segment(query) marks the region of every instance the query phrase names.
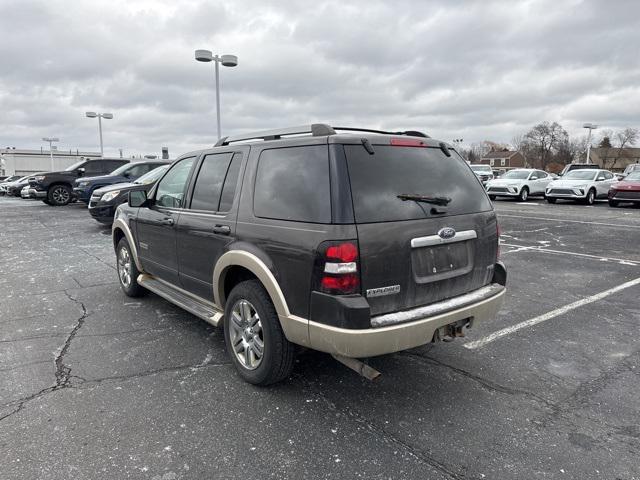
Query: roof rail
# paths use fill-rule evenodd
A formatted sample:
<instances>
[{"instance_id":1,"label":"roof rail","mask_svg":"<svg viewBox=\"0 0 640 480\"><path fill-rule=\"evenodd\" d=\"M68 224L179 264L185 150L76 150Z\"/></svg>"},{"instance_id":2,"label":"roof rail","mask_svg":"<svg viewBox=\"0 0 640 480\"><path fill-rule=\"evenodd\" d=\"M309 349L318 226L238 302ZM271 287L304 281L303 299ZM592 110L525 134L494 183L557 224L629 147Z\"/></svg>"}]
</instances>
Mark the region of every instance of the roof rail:
<instances>
[{"instance_id":1,"label":"roof rail","mask_svg":"<svg viewBox=\"0 0 640 480\"><path fill-rule=\"evenodd\" d=\"M301 126L255 132L220 138L215 146L221 146L228 145L233 142L237 142L249 140L276 140L284 136L306 134L310 134L313 136L317 136L334 135L336 132L332 127L326 124L313 124Z\"/></svg>"},{"instance_id":2,"label":"roof rail","mask_svg":"<svg viewBox=\"0 0 640 480\"><path fill-rule=\"evenodd\" d=\"M339 131L345 131L366 132L383 134L392 135L401 135L414 136L426 138L431 138L423 132L417 131L400 131L394 132L377 130L373 129L358 128L352 127L333 127L334 130Z\"/></svg>"}]
</instances>

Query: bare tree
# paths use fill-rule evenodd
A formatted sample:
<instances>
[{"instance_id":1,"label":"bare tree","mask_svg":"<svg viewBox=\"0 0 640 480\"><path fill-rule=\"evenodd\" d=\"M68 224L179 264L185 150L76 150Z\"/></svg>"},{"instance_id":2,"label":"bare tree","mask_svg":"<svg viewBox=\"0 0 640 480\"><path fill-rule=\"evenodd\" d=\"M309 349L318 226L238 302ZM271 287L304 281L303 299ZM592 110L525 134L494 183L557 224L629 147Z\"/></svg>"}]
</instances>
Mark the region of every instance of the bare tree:
<instances>
[{"instance_id":1,"label":"bare tree","mask_svg":"<svg viewBox=\"0 0 640 480\"><path fill-rule=\"evenodd\" d=\"M563 129L561 125L556 122L551 123L547 122L543 122L533 127L525 136L526 140L530 144L539 164L540 168L545 169L552 159L552 154L557 151L568 142L569 137L567 132Z\"/></svg>"}]
</instances>

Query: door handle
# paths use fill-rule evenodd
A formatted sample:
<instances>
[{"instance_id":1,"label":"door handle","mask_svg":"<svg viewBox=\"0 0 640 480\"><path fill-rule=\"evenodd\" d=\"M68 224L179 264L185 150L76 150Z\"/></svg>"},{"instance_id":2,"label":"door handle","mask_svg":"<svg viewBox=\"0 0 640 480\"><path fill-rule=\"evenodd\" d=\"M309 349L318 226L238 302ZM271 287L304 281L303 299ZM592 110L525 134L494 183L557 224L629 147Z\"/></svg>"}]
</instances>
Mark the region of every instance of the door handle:
<instances>
[{"instance_id":1,"label":"door handle","mask_svg":"<svg viewBox=\"0 0 640 480\"><path fill-rule=\"evenodd\" d=\"M173 218L167 217L160 222L164 225L166 225L173 226L175 222L174 222Z\"/></svg>"},{"instance_id":2,"label":"door handle","mask_svg":"<svg viewBox=\"0 0 640 480\"><path fill-rule=\"evenodd\" d=\"M230 227L226 225L215 225L212 229L214 233L225 235L230 235L231 231Z\"/></svg>"}]
</instances>

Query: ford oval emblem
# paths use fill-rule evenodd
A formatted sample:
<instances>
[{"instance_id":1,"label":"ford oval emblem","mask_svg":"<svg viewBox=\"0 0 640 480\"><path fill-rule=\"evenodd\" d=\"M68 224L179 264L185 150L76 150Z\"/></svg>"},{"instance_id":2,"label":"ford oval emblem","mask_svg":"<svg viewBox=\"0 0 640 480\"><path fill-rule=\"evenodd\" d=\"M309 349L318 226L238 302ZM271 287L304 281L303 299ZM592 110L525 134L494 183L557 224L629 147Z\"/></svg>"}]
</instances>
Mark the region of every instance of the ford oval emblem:
<instances>
[{"instance_id":1,"label":"ford oval emblem","mask_svg":"<svg viewBox=\"0 0 640 480\"><path fill-rule=\"evenodd\" d=\"M438 232L439 237L446 240L455 237L456 233L456 230L450 227L445 227L438 231Z\"/></svg>"}]
</instances>

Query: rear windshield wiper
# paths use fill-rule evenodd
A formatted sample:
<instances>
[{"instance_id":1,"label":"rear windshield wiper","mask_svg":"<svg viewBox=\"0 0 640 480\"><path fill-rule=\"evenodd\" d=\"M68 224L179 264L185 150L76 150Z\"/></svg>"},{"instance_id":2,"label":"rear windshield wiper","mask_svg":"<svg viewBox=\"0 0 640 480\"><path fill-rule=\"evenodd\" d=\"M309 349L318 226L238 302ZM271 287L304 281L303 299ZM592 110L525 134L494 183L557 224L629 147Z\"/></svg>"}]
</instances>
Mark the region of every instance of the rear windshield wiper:
<instances>
[{"instance_id":1,"label":"rear windshield wiper","mask_svg":"<svg viewBox=\"0 0 640 480\"><path fill-rule=\"evenodd\" d=\"M416 194L400 194L396 197L404 201L411 200L418 202L430 203L435 205L446 206L451 202L451 198L438 196L434 197Z\"/></svg>"}]
</instances>

